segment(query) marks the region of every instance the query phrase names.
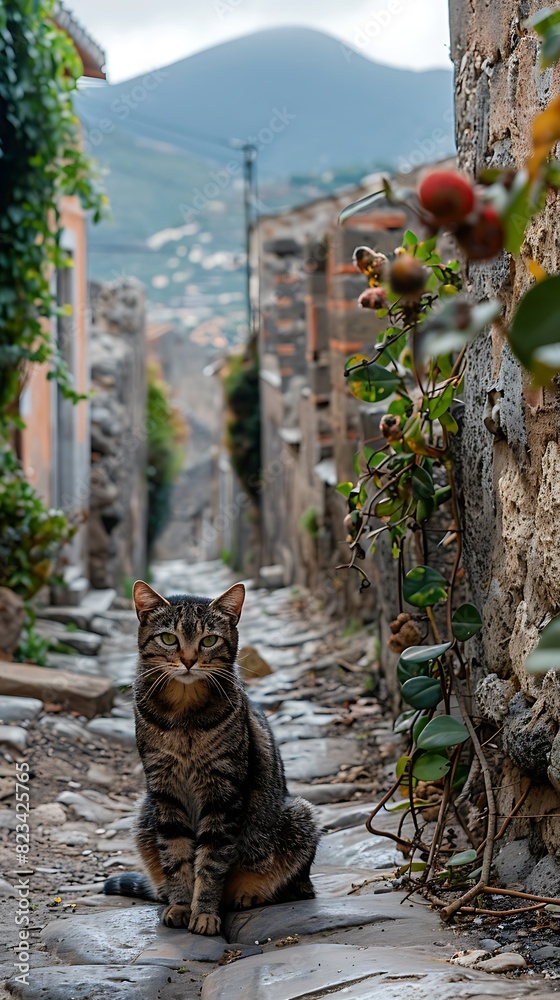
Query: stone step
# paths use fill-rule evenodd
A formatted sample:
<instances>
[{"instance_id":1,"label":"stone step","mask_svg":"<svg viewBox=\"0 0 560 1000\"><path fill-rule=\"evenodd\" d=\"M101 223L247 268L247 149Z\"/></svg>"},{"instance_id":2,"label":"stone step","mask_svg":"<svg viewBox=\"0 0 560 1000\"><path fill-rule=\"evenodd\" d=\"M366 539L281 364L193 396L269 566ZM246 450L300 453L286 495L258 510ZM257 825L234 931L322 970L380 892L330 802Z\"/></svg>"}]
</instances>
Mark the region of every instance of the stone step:
<instances>
[{"instance_id":1,"label":"stone step","mask_svg":"<svg viewBox=\"0 0 560 1000\"><path fill-rule=\"evenodd\" d=\"M43 703L40 699L12 696L0 696L0 722L8 724L13 723L17 723L33 719L40 713L43 707Z\"/></svg>"},{"instance_id":2,"label":"stone step","mask_svg":"<svg viewBox=\"0 0 560 1000\"><path fill-rule=\"evenodd\" d=\"M98 717L90 721L87 726L88 730L109 740L130 747L136 747L135 726L133 718Z\"/></svg>"},{"instance_id":3,"label":"stone step","mask_svg":"<svg viewBox=\"0 0 560 1000\"><path fill-rule=\"evenodd\" d=\"M98 658L94 656L81 656L77 654L48 653L46 658L47 660L47 666L53 669L66 671L70 673L84 674L91 676L104 676L100 668Z\"/></svg>"},{"instance_id":4,"label":"stone step","mask_svg":"<svg viewBox=\"0 0 560 1000\"><path fill-rule=\"evenodd\" d=\"M404 919L400 927L391 932L391 946L361 948L339 944L325 943L301 945L250 957L239 963L217 969L203 981L201 1000L252 1000L294 1000L332 996L333 1000L432 1000L467 1000L488 998L550 1000L557 995L546 983L516 979L514 983L507 978L450 965L445 961L427 957L425 949L409 947L410 926Z\"/></svg>"},{"instance_id":5,"label":"stone step","mask_svg":"<svg viewBox=\"0 0 560 1000\"><path fill-rule=\"evenodd\" d=\"M25 664L0 661L0 695L36 698L41 701L59 704L90 718L111 710L113 698L113 685L110 679L87 676Z\"/></svg>"},{"instance_id":6,"label":"stone step","mask_svg":"<svg viewBox=\"0 0 560 1000\"><path fill-rule=\"evenodd\" d=\"M90 589L83 599L81 607L84 611L91 612L91 616L103 614L111 609L117 594L116 590L109 588L107 589Z\"/></svg>"},{"instance_id":7,"label":"stone step","mask_svg":"<svg viewBox=\"0 0 560 1000\"><path fill-rule=\"evenodd\" d=\"M77 575L72 576L67 572L65 581L62 586L53 588L52 593L54 603L59 603L66 606L76 606L80 604L89 590L89 580L82 576Z\"/></svg>"},{"instance_id":8,"label":"stone step","mask_svg":"<svg viewBox=\"0 0 560 1000\"><path fill-rule=\"evenodd\" d=\"M70 624L74 625L81 630L88 630L91 621L93 617L93 613L86 610L81 606L50 606L37 609L37 617L39 626L42 621L56 622L64 624Z\"/></svg>"},{"instance_id":9,"label":"stone step","mask_svg":"<svg viewBox=\"0 0 560 1000\"><path fill-rule=\"evenodd\" d=\"M98 653L102 643L103 637L95 633L79 629L73 630L66 629L63 624L56 621L49 621L38 619L36 623L36 629L41 637L55 644L59 643L69 647L82 655L90 655L94 656Z\"/></svg>"},{"instance_id":10,"label":"stone step","mask_svg":"<svg viewBox=\"0 0 560 1000\"><path fill-rule=\"evenodd\" d=\"M12 978L9 982L10 995L18 1000L145 1000L149 997L174 998L184 997L188 1000L198 994L183 991L187 986L184 981L187 977L178 977L184 982L177 988L182 992L168 991L169 973L168 968L123 966L92 965L65 967L56 966L33 968L27 985ZM184 971L195 973L194 967Z\"/></svg>"}]
</instances>

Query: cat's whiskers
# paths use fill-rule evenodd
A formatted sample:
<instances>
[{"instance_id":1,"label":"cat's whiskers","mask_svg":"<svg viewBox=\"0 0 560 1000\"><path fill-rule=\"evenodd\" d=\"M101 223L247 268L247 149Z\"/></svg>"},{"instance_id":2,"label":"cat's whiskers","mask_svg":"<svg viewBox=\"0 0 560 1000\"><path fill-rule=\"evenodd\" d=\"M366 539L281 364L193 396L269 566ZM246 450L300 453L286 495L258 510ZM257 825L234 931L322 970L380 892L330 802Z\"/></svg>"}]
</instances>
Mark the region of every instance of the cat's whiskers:
<instances>
[{"instance_id":1,"label":"cat's whiskers","mask_svg":"<svg viewBox=\"0 0 560 1000\"><path fill-rule=\"evenodd\" d=\"M163 670L159 677L157 677L153 684L150 687L148 691L145 696L147 699L153 696L160 686L162 689L165 685L167 683L171 680L172 676L168 670Z\"/></svg>"},{"instance_id":2,"label":"cat's whiskers","mask_svg":"<svg viewBox=\"0 0 560 1000\"><path fill-rule=\"evenodd\" d=\"M226 691L222 686L220 682L217 677L211 671L207 671L207 676L210 681L216 688L222 696L226 698L232 708L234 708L233 704Z\"/></svg>"},{"instance_id":3,"label":"cat's whiskers","mask_svg":"<svg viewBox=\"0 0 560 1000\"><path fill-rule=\"evenodd\" d=\"M242 689L242 685L238 676L229 669L219 664L215 665L212 665L211 670L220 675L238 689Z\"/></svg>"}]
</instances>

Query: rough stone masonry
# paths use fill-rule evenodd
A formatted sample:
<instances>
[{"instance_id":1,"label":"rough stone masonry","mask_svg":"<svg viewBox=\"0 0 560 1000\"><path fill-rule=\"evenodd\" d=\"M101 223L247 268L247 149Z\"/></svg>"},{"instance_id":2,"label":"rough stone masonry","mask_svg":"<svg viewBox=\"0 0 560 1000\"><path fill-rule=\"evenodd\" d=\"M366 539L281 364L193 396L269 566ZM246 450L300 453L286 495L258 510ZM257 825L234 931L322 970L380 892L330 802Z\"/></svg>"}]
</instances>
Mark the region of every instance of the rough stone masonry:
<instances>
[{"instance_id":1,"label":"rough stone masonry","mask_svg":"<svg viewBox=\"0 0 560 1000\"><path fill-rule=\"evenodd\" d=\"M530 836L530 845L536 855L560 849L560 824L557 820L560 786L560 681L555 673L536 680L525 673L524 660L536 642L540 628L560 609L560 505L559 400L556 386L534 392L511 353L501 330L496 326L470 346L465 387L465 416L462 443L465 561L471 599L482 611L485 627L475 642L471 665L477 713L503 728L504 762L495 753L493 760L501 787L497 799L499 825L531 778L532 788L522 812L530 819L517 819L509 830L516 837ZM485 167L521 166L529 153L532 117L560 90L559 69L540 71L538 38L524 23L542 4L540 0L499 2L450 0L452 55L455 67L458 164L475 177ZM518 299L531 283L526 261L534 259L550 273L560 270L558 198L550 194L544 211L530 226L519 259L504 253L495 262L469 265L468 280L475 301L496 295L502 302L507 323Z\"/></svg>"}]
</instances>

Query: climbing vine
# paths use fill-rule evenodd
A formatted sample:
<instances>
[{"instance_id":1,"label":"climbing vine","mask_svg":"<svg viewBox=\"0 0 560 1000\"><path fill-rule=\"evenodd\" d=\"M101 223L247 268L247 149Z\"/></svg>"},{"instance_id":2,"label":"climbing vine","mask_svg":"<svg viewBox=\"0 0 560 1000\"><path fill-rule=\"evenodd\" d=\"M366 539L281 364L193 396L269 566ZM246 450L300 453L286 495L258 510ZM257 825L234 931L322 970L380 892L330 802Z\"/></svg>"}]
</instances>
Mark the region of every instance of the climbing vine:
<instances>
[{"instance_id":1,"label":"climbing vine","mask_svg":"<svg viewBox=\"0 0 560 1000\"><path fill-rule=\"evenodd\" d=\"M503 253L519 254L528 223L560 189L560 162L548 157L560 137L560 96L533 120L531 156L520 170L485 170L475 185L457 170L441 169L426 173L417 191L393 188L386 180L382 190L348 207L341 215L341 222L383 198L415 215L425 239L408 229L390 259L366 245L355 249L353 263L369 283L358 302L387 322L372 356L354 355L346 362L345 375L349 389L360 400L371 403L388 402L379 427L386 444L376 450L366 445L355 461L356 481L338 485L349 506L345 521L350 558L345 568L358 572L362 588L370 586L363 562L386 534L397 566L398 613L391 625L390 648L399 654L397 677L405 708L395 728L408 735L408 750L397 763L395 781L371 815L366 826L374 834L374 816L383 805L413 819L412 835L392 835L409 858L401 873L418 873L417 885L470 886L460 899L440 910L445 920L488 887L494 841L506 830L495 831L496 814L488 766L468 709L468 666L463 647L483 626L479 609L459 600L462 550L461 516L454 471L454 436L460 431L461 395L467 345L492 322L500 323L514 353L537 387L548 384L560 371L560 275L547 275L535 260L527 264L535 281L520 301L506 329L499 300L472 303L462 292L461 270L457 260L443 260L437 244L441 231L451 234L468 262L488 261ZM443 835L448 809L467 778L472 751L477 758L486 787L487 831L483 844L455 855ZM560 11L543 10L528 24L542 36L542 66L560 58ZM560 667L560 618L551 623L527 666L534 672ZM428 844L423 841L428 821L435 818L435 829Z\"/></svg>"},{"instance_id":2,"label":"climbing vine","mask_svg":"<svg viewBox=\"0 0 560 1000\"><path fill-rule=\"evenodd\" d=\"M64 195L76 195L97 221L105 204L89 160L79 148L79 123L72 106L72 94L84 69L71 40L52 20L53 0L7 0L0 7L0 433L5 437L11 423L19 424L18 400L29 364L49 363L49 377L56 378L66 395L78 399L69 372L51 342L48 319L58 311L50 283L51 270L71 265L60 245L59 202Z\"/></svg>"},{"instance_id":3,"label":"climbing vine","mask_svg":"<svg viewBox=\"0 0 560 1000\"><path fill-rule=\"evenodd\" d=\"M76 195L97 221L106 202L99 189L90 160L80 151L79 124L72 107L72 94L84 69L71 40L53 21L53 0L6 0L0 6L0 466L3 474L0 489L0 521L2 532L0 584L10 587L27 599L51 579L53 560L75 531L61 511L51 511L27 481L11 447L13 429L24 427L19 412L19 398L32 364L48 364L47 378L55 378L65 395L77 402L78 398L69 372L51 340L50 318L58 313L69 314L70 306L57 306L51 283L53 271L72 264L60 245L59 206L62 196ZM29 609L19 657L40 659L44 652L33 628L33 612Z\"/></svg>"}]
</instances>

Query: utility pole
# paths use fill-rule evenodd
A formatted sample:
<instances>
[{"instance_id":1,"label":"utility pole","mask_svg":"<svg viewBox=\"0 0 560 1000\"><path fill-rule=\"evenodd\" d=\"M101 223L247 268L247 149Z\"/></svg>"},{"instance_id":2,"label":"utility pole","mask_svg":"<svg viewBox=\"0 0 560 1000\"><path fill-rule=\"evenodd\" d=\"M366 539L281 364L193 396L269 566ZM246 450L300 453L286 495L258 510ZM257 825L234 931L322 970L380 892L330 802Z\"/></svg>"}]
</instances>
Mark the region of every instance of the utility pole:
<instances>
[{"instance_id":1,"label":"utility pole","mask_svg":"<svg viewBox=\"0 0 560 1000\"><path fill-rule=\"evenodd\" d=\"M253 199L255 184L255 167L257 151L256 147L248 143L242 147L244 158L244 195L245 229L246 265L246 304L249 340L254 332L254 320L251 289L251 271L250 252L251 232L253 224Z\"/></svg>"}]
</instances>

